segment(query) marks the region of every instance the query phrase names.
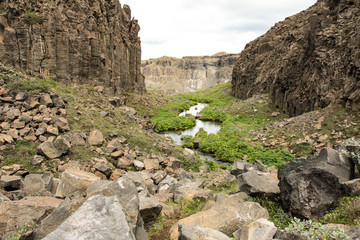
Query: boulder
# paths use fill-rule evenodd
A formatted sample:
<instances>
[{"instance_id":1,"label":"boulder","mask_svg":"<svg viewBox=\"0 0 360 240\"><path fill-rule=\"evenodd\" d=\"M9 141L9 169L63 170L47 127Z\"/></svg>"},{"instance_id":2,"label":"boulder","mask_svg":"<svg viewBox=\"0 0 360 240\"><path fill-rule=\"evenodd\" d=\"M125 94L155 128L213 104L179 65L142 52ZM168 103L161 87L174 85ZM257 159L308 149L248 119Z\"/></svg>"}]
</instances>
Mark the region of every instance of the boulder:
<instances>
[{"instance_id":1,"label":"boulder","mask_svg":"<svg viewBox=\"0 0 360 240\"><path fill-rule=\"evenodd\" d=\"M142 219L143 219L145 228L151 227L153 225L160 214L163 207L159 201L152 197L147 197L143 195L140 195L139 201L140 199L139 209Z\"/></svg>"},{"instance_id":2,"label":"boulder","mask_svg":"<svg viewBox=\"0 0 360 240\"><path fill-rule=\"evenodd\" d=\"M249 195L254 197L259 196L267 196L271 198L274 198L279 195L280 191L279 187L278 186L279 181L278 180L274 178L259 172L255 170L251 170L238 176L239 190L239 191L247 193Z\"/></svg>"},{"instance_id":3,"label":"boulder","mask_svg":"<svg viewBox=\"0 0 360 240\"><path fill-rule=\"evenodd\" d=\"M204 228L210 228L221 232L230 237L232 237L233 233L242 227L250 223L255 221L260 218L268 218L268 214L267 210L261 207L260 204L252 202L243 202L235 204L217 204L213 207L207 210L199 212L181 220L171 228L170 232L172 240L178 239L178 224L191 225L197 225Z\"/></svg>"},{"instance_id":4,"label":"boulder","mask_svg":"<svg viewBox=\"0 0 360 240\"><path fill-rule=\"evenodd\" d=\"M233 164L232 169L230 173L236 176L237 176L248 171L252 169L252 165L249 163L243 160L239 159L235 159L234 163Z\"/></svg>"},{"instance_id":5,"label":"boulder","mask_svg":"<svg viewBox=\"0 0 360 240\"><path fill-rule=\"evenodd\" d=\"M119 158L117 162L117 166L118 168L128 170L130 167L132 163L132 161L125 157L120 157L122 158Z\"/></svg>"},{"instance_id":6,"label":"boulder","mask_svg":"<svg viewBox=\"0 0 360 240\"><path fill-rule=\"evenodd\" d=\"M104 138L102 132L99 130L93 130L92 133L91 131L87 140L89 144L94 146L98 146L102 145L103 141L104 143Z\"/></svg>"},{"instance_id":7,"label":"boulder","mask_svg":"<svg viewBox=\"0 0 360 240\"><path fill-rule=\"evenodd\" d=\"M160 168L159 161L158 159L146 159L144 160L145 170L146 170L150 172L154 172L154 171L159 169Z\"/></svg>"},{"instance_id":8,"label":"boulder","mask_svg":"<svg viewBox=\"0 0 360 240\"><path fill-rule=\"evenodd\" d=\"M111 175L113 171L113 167L106 161L106 158L105 160L101 160L97 161L95 165L94 164L94 168L106 175L106 176L108 179Z\"/></svg>"},{"instance_id":9,"label":"boulder","mask_svg":"<svg viewBox=\"0 0 360 240\"><path fill-rule=\"evenodd\" d=\"M22 186L22 181L21 177L17 176L13 176L1 175L0 178L0 188L1 188L7 191L12 191L20 189Z\"/></svg>"},{"instance_id":10,"label":"boulder","mask_svg":"<svg viewBox=\"0 0 360 240\"><path fill-rule=\"evenodd\" d=\"M216 230L209 228L204 228L199 226L193 225L189 225L179 224L179 233L178 240L204 240L202 239L210 240L231 240L231 238L220 232Z\"/></svg>"},{"instance_id":11,"label":"boulder","mask_svg":"<svg viewBox=\"0 0 360 240\"><path fill-rule=\"evenodd\" d=\"M306 158L298 158L291 161L280 166L278 171L279 185L281 191L280 195L284 206L292 212L305 218L316 216L321 216L334 203L341 197L343 196L344 189L342 183L350 180L351 174L351 161L342 154L333 149L327 148L323 148L320 153Z\"/></svg>"},{"instance_id":12,"label":"boulder","mask_svg":"<svg viewBox=\"0 0 360 240\"><path fill-rule=\"evenodd\" d=\"M145 166L144 163L138 160L135 160L134 159L133 164L137 171L139 171L143 170Z\"/></svg>"},{"instance_id":13,"label":"boulder","mask_svg":"<svg viewBox=\"0 0 360 240\"><path fill-rule=\"evenodd\" d=\"M360 239L360 226L358 226L351 228L347 233L347 234L350 238L351 240L355 240Z\"/></svg>"},{"instance_id":14,"label":"boulder","mask_svg":"<svg viewBox=\"0 0 360 240\"><path fill-rule=\"evenodd\" d=\"M151 178L153 179L154 183L158 185L167 175L165 171L157 171L156 173L152 174Z\"/></svg>"},{"instance_id":15,"label":"boulder","mask_svg":"<svg viewBox=\"0 0 360 240\"><path fill-rule=\"evenodd\" d=\"M99 179L97 176L91 173L73 169L67 169L61 174L60 181L59 185L56 191L56 196L62 198L69 196L84 196L86 195L86 191L88 187Z\"/></svg>"},{"instance_id":16,"label":"boulder","mask_svg":"<svg viewBox=\"0 0 360 240\"><path fill-rule=\"evenodd\" d=\"M25 177L24 182L24 191L25 191L27 195L36 195L47 196L51 196L52 186L52 177L48 175L42 174L30 174Z\"/></svg>"},{"instance_id":17,"label":"boulder","mask_svg":"<svg viewBox=\"0 0 360 240\"><path fill-rule=\"evenodd\" d=\"M192 200L197 193L198 193L200 187L201 188L203 186L204 180L199 178L197 178L192 180L186 179L184 179L180 181L176 184L174 195L174 201L178 203L183 200Z\"/></svg>"},{"instance_id":18,"label":"boulder","mask_svg":"<svg viewBox=\"0 0 360 240\"><path fill-rule=\"evenodd\" d=\"M27 197L18 201L5 201L1 202L0 207L0 234L4 234L6 232L12 231L16 229L16 227L21 227L32 222L36 222L44 218L60 205L63 200L50 197Z\"/></svg>"},{"instance_id":19,"label":"boulder","mask_svg":"<svg viewBox=\"0 0 360 240\"><path fill-rule=\"evenodd\" d=\"M85 146L86 144L86 140L85 142L86 135L83 133L73 133L70 135L71 141L72 146Z\"/></svg>"},{"instance_id":20,"label":"boulder","mask_svg":"<svg viewBox=\"0 0 360 240\"><path fill-rule=\"evenodd\" d=\"M168 175L159 183L158 188L158 192L161 193L174 193L175 191L177 180L169 175Z\"/></svg>"},{"instance_id":21,"label":"boulder","mask_svg":"<svg viewBox=\"0 0 360 240\"><path fill-rule=\"evenodd\" d=\"M101 180L97 181L93 184L87 189L87 195L88 197L101 194L105 196L116 196L119 200L123 208L126 215L127 220L130 225L131 229L136 233L138 231L137 224L139 220L139 198L137 190L134 183L127 177L124 176L116 181L111 181Z\"/></svg>"},{"instance_id":22,"label":"boulder","mask_svg":"<svg viewBox=\"0 0 360 240\"><path fill-rule=\"evenodd\" d=\"M50 96L50 94L43 94L40 98L40 103L41 105L45 105L47 107L51 107L53 104L53 102Z\"/></svg>"},{"instance_id":23,"label":"boulder","mask_svg":"<svg viewBox=\"0 0 360 240\"><path fill-rule=\"evenodd\" d=\"M61 152L63 154L65 154L70 150L71 146L70 141L71 141L70 137L64 136L57 136L53 143L55 148Z\"/></svg>"},{"instance_id":24,"label":"boulder","mask_svg":"<svg viewBox=\"0 0 360 240\"><path fill-rule=\"evenodd\" d=\"M229 172L229 171L218 168L216 171L212 172L213 176L211 176L211 180L212 179L207 185L208 189L210 187L217 187L217 186L229 184L235 181L236 181L236 177Z\"/></svg>"},{"instance_id":25,"label":"boulder","mask_svg":"<svg viewBox=\"0 0 360 240\"><path fill-rule=\"evenodd\" d=\"M70 129L68 121L63 117L59 117L57 118L56 119L54 125L55 127L59 127L58 128L61 132L70 131Z\"/></svg>"},{"instance_id":26,"label":"boulder","mask_svg":"<svg viewBox=\"0 0 360 240\"><path fill-rule=\"evenodd\" d=\"M39 165L45 160L43 156L39 155L35 155L30 161L31 164L34 165Z\"/></svg>"},{"instance_id":27,"label":"boulder","mask_svg":"<svg viewBox=\"0 0 360 240\"><path fill-rule=\"evenodd\" d=\"M360 194L360 178L358 178L350 181L344 182L343 181L343 185L347 194L347 195L352 196L359 196Z\"/></svg>"},{"instance_id":28,"label":"boulder","mask_svg":"<svg viewBox=\"0 0 360 240\"><path fill-rule=\"evenodd\" d=\"M46 236L43 240L59 240L66 239L70 240L85 239L92 239L96 240L109 239L116 239L123 240L136 239L128 223L122 206L118 198L114 196L107 197L101 195L97 195L90 198L74 213L67 219L55 230Z\"/></svg>"},{"instance_id":29,"label":"boulder","mask_svg":"<svg viewBox=\"0 0 360 240\"><path fill-rule=\"evenodd\" d=\"M63 152L55 147L53 142L51 141L47 141L42 143L37 147L37 152L42 155L48 158L48 159L52 159L60 157L63 153Z\"/></svg>"},{"instance_id":30,"label":"boulder","mask_svg":"<svg viewBox=\"0 0 360 240\"><path fill-rule=\"evenodd\" d=\"M273 225L275 224L271 222L266 219L262 218L261 218L243 227L237 232L234 235L235 238L241 240L260 240L258 239L265 240L269 240L273 239L274 236L277 231L277 228Z\"/></svg>"}]
</instances>

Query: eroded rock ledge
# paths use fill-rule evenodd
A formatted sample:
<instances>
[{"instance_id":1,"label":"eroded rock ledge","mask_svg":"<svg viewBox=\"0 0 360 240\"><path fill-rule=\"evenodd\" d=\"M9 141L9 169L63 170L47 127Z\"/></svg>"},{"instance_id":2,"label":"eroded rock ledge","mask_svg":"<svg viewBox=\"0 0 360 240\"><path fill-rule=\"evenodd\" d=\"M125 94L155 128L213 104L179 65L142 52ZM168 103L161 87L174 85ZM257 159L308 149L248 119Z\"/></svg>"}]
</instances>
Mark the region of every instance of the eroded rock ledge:
<instances>
[{"instance_id":1,"label":"eroded rock ledge","mask_svg":"<svg viewBox=\"0 0 360 240\"><path fill-rule=\"evenodd\" d=\"M141 54L140 41L138 34L140 28L136 19L131 19L131 10L127 5L121 6L119 0L100 0L96 1L74 0L66 1L62 0L44 1L5 0L1 3L0 22L0 62L23 70L33 75L39 75L52 78L63 82L88 83L105 86L109 92L117 93L125 91L139 93L145 93L144 79L140 71Z\"/></svg>"},{"instance_id":2,"label":"eroded rock ledge","mask_svg":"<svg viewBox=\"0 0 360 240\"><path fill-rule=\"evenodd\" d=\"M243 100L259 93L270 93L275 104L283 110L293 116L317 109L323 108L334 102L358 109L360 100L360 49L359 45L360 39L360 2L351 0L319 0L315 5L304 11L276 24L264 35L249 43L239 57L233 72L232 80L233 88L233 95Z\"/></svg>"}]
</instances>

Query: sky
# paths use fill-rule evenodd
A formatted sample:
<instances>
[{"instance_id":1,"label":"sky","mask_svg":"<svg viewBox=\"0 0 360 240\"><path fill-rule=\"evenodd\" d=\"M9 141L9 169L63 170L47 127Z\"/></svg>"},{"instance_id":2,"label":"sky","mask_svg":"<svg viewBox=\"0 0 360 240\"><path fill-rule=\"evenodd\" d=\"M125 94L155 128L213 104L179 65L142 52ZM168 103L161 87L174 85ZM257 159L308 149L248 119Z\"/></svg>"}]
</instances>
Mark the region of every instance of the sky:
<instances>
[{"instance_id":1,"label":"sky","mask_svg":"<svg viewBox=\"0 0 360 240\"><path fill-rule=\"evenodd\" d=\"M255 39L265 33L276 23L283 20L288 17L304 10L316 3L316 0L198 0L120 0L120 3L129 5L132 11L132 16L138 19L141 30L139 34L141 40L142 54L142 59L157 58L164 56L176 57L180 58L184 56L207 56L215 54L219 52L236 53L240 53L244 48L247 43Z\"/></svg>"}]
</instances>

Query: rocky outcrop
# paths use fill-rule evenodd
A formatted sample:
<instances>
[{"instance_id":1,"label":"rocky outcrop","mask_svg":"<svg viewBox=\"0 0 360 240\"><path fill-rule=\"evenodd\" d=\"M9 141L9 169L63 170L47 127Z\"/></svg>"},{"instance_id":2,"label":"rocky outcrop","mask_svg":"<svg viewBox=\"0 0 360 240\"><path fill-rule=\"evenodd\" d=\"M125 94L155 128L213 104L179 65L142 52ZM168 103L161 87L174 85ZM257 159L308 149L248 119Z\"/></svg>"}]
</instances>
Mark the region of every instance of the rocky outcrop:
<instances>
[{"instance_id":1,"label":"rocky outcrop","mask_svg":"<svg viewBox=\"0 0 360 240\"><path fill-rule=\"evenodd\" d=\"M359 16L360 10L360 1L344 0L319 0L316 4L307 10L288 18L284 21L276 24L264 35L249 43L240 55L234 68L232 79L232 92L235 97L245 99L260 93L268 93L272 96L274 103L284 111L294 116L317 109L323 108L334 102L342 104L355 109L359 108L360 96L360 50L359 46L360 38L360 20Z\"/></svg>"},{"instance_id":2,"label":"rocky outcrop","mask_svg":"<svg viewBox=\"0 0 360 240\"><path fill-rule=\"evenodd\" d=\"M184 57L180 59L172 57L162 57L162 58L146 60L142 61L142 72L145 77L147 87L151 87L156 89L163 94L173 94L197 91L197 90L230 81L231 77L232 69L239 55L235 54L222 54L214 56Z\"/></svg>"},{"instance_id":3,"label":"rocky outcrop","mask_svg":"<svg viewBox=\"0 0 360 240\"><path fill-rule=\"evenodd\" d=\"M140 71L141 51L138 33L140 29L137 20L131 18L131 11L128 5L121 6L119 0L79 1L75 0L67 1L60 0L54 1L22 1L6 0L1 2L0 29L0 62L19 68L33 75L39 75L68 83L89 83L93 85L102 85L111 93L129 92L144 93L145 89L144 79Z\"/></svg>"}]
</instances>

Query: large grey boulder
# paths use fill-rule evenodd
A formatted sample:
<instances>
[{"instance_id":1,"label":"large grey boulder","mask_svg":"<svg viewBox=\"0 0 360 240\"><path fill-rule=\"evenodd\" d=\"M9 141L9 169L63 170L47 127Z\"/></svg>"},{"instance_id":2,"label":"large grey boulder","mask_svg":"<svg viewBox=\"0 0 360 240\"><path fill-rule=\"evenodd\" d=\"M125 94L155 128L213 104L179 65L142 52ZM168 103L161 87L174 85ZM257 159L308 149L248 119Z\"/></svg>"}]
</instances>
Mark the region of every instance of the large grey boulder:
<instances>
[{"instance_id":1,"label":"large grey boulder","mask_svg":"<svg viewBox=\"0 0 360 240\"><path fill-rule=\"evenodd\" d=\"M20 189L22 186L22 180L20 176L15 176L1 175L0 178L0 188L1 188L7 191L11 191Z\"/></svg>"},{"instance_id":2,"label":"large grey boulder","mask_svg":"<svg viewBox=\"0 0 360 240\"><path fill-rule=\"evenodd\" d=\"M156 220L161 212L162 208L163 208L160 202L154 198L153 197L149 197L142 195L140 195L140 203L139 208L141 216L144 222L145 227L149 227L153 225Z\"/></svg>"},{"instance_id":3,"label":"large grey boulder","mask_svg":"<svg viewBox=\"0 0 360 240\"><path fill-rule=\"evenodd\" d=\"M273 225L275 224L271 222L266 219L261 218L247 225L242 228L237 232L234 235L235 238L241 240L260 240L258 239L265 240L269 240L273 239L274 236L277 231L277 228Z\"/></svg>"},{"instance_id":4,"label":"large grey boulder","mask_svg":"<svg viewBox=\"0 0 360 240\"><path fill-rule=\"evenodd\" d=\"M100 180L93 183L87 190L87 195L88 197L100 194L106 196L116 196L119 200L123 208L127 218L127 220L135 234L137 230L137 225L140 217L139 212L139 199L138 192L134 183L127 177L123 176L116 181L112 181Z\"/></svg>"},{"instance_id":5,"label":"large grey boulder","mask_svg":"<svg viewBox=\"0 0 360 240\"><path fill-rule=\"evenodd\" d=\"M226 203L222 204L217 204L208 210L199 212L181 220L171 228L170 232L172 240L176 240L178 237L178 224L193 225L197 225L201 227L210 228L221 232L230 237L240 228L260 218L268 218L269 216L267 210L261 207L260 204L252 202L244 202L232 204Z\"/></svg>"},{"instance_id":6,"label":"large grey boulder","mask_svg":"<svg viewBox=\"0 0 360 240\"><path fill-rule=\"evenodd\" d=\"M116 196L112 196L108 197L100 195L95 195L87 200L81 207L66 220L55 230L46 236L43 240L61 240L65 239L70 240L76 240L80 239L87 240L97 240L110 239L125 240L136 239L128 223L122 206L119 200Z\"/></svg>"},{"instance_id":7,"label":"large grey boulder","mask_svg":"<svg viewBox=\"0 0 360 240\"><path fill-rule=\"evenodd\" d=\"M280 190L278 186L279 181L276 179L263 173L261 173L255 170L251 170L238 176L239 190L240 192L244 192L254 197L259 196L267 196L271 198L273 198L277 196L280 192Z\"/></svg>"},{"instance_id":8,"label":"large grey boulder","mask_svg":"<svg viewBox=\"0 0 360 240\"><path fill-rule=\"evenodd\" d=\"M24 191L25 191L27 195L34 195L51 196L52 186L53 182L53 178L51 176L44 174L30 174L25 177L24 182Z\"/></svg>"},{"instance_id":9,"label":"large grey boulder","mask_svg":"<svg viewBox=\"0 0 360 240\"><path fill-rule=\"evenodd\" d=\"M211 240L231 240L231 238L220 232L216 230L208 228L204 228L199 226L193 225L189 225L179 224L179 235L178 239L181 240L204 240L202 239Z\"/></svg>"},{"instance_id":10,"label":"large grey boulder","mask_svg":"<svg viewBox=\"0 0 360 240\"><path fill-rule=\"evenodd\" d=\"M99 180L99 177L91 173L79 170L72 169L68 169L62 173L60 178L60 182L56 191L56 196L59 197L63 198L69 196L84 196L86 195L86 191L90 185Z\"/></svg>"},{"instance_id":11,"label":"large grey boulder","mask_svg":"<svg viewBox=\"0 0 360 240\"><path fill-rule=\"evenodd\" d=\"M349 181L351 176L351 162L347 157L333 149L327 148L323 148L320 153L306 158L298 158L291 161L280 166L278 171L279 185L281 192L280 196L285 207L294 213L303 217L321 216L325 211L343 195L344 189L341 183Z\"/></svg>"},{"instance_id":12,"label":"large grey boulder","mask_svg":"<svg viewBox=\"0 0 360 240\"><path fill-rule=\"evenodd\" d=\"M59 157L63 154L63 152L55 147L53 142L51 141L47 141L42 143L37 147L37 152L42 155L50 159L58 158Z\"/></svg>"},{"instance_id":13,"label":"large grey boulder","mask_svg":"<svg viewBox=\"0 0 360 240\"><path fill-rule=\"evenodd\" d=\"M55 209L60 205L63 200L50 197L27 197L18 201L2 201L0 204L0 234L4 234L6 232L12 231L16 229L16 227L22 227L26 224L33 222L36 222L44 218Z\"/></svg>"},{"instance_id":14,"label":"large grey boulder","mask_svg":"<svg viewBox=\"0 0 360 240\"><path fill-rule=\"evenodd\" d=\"M246 172L252 169L253 169L252 164L249 163L243 160L239 159L235 159L231 170L231 174L237 176Z\"/></svg>"}]
</instances>

